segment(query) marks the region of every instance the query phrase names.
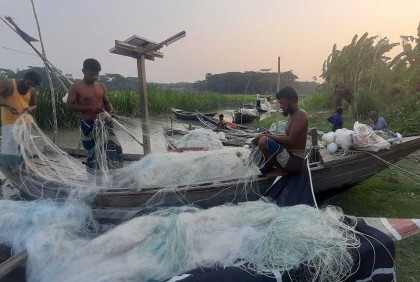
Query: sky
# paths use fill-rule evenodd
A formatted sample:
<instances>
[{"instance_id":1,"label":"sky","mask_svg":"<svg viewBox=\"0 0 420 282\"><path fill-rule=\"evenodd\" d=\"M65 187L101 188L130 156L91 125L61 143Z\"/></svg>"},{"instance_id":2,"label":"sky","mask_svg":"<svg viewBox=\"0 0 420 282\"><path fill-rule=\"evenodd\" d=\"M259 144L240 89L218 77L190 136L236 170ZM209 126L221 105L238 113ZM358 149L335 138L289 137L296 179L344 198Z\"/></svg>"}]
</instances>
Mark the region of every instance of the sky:
<instances>
[{"instance_id":1,"label":"sky","mask_svg":"<svg viewBox=\"0 0 420 282\"><path fill-rule=\"evenodd\" d=\"M146 77L148 82L193 82L205 79L206 73L242 72L270 69L276 73L278 57L281 57L281 72L291 70L302 81L311 81L322 73L322 65L336 43L339 50L350 43L355 34L361 35L367 31L371 36L387 37L392 42L401 42L400 35L415 35L420 21L420 0L350 0L135 0L34 0L42 37L48 60L63 72L80 79L83 60L87 58L95 58L102 63L102 73L118 73L126 77L137 76L136 59L110 53L109 49L115 46L115 40L124 40L135 34L158 43L182 31L186 31L186 37L162 49L165 58L146 62ZM42 61L38 57L5 49L9 48L33 54L33 50L2 22L0 22L0 68L24 69L28 66L42 66ZM21 29L34 37L39 38L31 0L0 0L0 16L12 16ZM397 54L402 49L398 45L393 52ZM40 50L40 43L33 43Z\"/></svg>"}]
</instances>

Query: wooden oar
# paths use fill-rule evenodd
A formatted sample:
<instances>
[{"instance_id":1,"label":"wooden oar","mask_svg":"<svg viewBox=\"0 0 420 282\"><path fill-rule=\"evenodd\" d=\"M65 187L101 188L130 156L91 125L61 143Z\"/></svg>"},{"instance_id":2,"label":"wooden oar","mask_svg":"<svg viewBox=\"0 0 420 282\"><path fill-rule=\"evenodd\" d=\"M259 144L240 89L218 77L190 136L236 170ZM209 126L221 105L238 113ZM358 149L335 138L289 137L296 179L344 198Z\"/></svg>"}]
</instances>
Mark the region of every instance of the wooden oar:
<instances>
[{"instance_id":1,"label":"wooden oar","mask_svg":"<svg viewBox=\"0 0 420 282\"><path fill-rule=\"evenodd\" d=\"M142 146L144 147L143 143L139 140L124 126L114 118L107 112L104 109L103 112L109 118L116 124L121 128L131 137L138 143Z\"/></svg>"}]
</instances>

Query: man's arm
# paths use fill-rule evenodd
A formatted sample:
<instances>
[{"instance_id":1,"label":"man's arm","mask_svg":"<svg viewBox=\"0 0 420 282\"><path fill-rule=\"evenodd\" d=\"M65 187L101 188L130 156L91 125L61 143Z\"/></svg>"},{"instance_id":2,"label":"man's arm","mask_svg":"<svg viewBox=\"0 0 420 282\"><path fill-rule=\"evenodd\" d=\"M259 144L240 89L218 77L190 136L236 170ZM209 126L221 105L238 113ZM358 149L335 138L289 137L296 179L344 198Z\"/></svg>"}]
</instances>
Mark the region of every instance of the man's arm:
<instances>
[{"instance_id":1,"label":"man's arm","mask_svg":"<svg viewBox=\"0 0 420 282\"><path fill-rule=\"evenodd\" d=\"M0 82L0 106L6 107L7 108L14 114L19 114L19 113L16 109L16 108L9 104L5 99L11 96L13 92L13 84L11 80L4 80Z\"/></svg>"},{"instance_id":2,"label":"man's arm","mask_svg":"<svg viewBox=\"0 0 420 282\"><path fill-rule=\"evenodd\" d=\"M35 111L37 106L36 103L36 90L33 88L31 88L30 91L30 95L29 106L22 111L25 112L26 112L30 114Z\"/></svg>"},{"instance_id":3,"label":"man's arm","mask_svg":"<svg viewBox=\"0 0 420 282\"><path fill-rule=\"evenodd\" d=\"M333 124L334 122L334 115L327 118L328 123L329 122Z\"/></svg>"},{"instance_id":4,"label":"man's arm","mask_svg":"<svg viewBox=\"0 0 420 282\"><path fill-rule=\"evenodd\" d=\"M107 87L106 89L105 85L101 84L102 89L103 87L104 92L103 101L105 110L110 113L115 113L115 111L112 105L109 100L109 98L107 94Z\"/></svg>"}]
</instances>

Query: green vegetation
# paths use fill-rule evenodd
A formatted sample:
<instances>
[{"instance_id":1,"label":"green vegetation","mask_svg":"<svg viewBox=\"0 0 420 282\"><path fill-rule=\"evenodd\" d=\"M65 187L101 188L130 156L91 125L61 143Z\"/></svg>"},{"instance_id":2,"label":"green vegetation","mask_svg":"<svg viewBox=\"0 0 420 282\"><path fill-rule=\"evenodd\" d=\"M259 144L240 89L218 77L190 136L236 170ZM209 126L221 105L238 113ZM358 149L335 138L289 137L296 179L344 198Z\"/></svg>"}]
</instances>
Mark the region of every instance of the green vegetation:
<instances>
[{"instance_id":1,"label":"green vegetation","mask_svg":"<svg viewBox=\"0 0 420 282\"><path fill-rule=\"evenodd\" d=\"M157 115L163 113L169 113L171 107L178 108L190 111L206 111L240 107L244 103L254 102L256 95L243 95L225 94L202 92L192 92L168 90L164 90L153 87L149 87L148 91L149 111L150 115ZM111 102L119 115L128 116L140 116L140 111L139 96L137 91L124 90L126 91L109 91L109 97ZM35 113L36 120L39 126L44 129L50 129L53 127L51 95L49 90L42 88L38 93L37 110ZM65 93L61 91L56 91L56 107L58 126L60 128L77 128L79 123L78 114L66 110L65 105L61 100Z\"/></svg>"},{"instance_id":2,"label":"green vegetation","mask_svg":"<svg viewBox=\"0 0 420 282\"><path fill-rule=\"evenodd\" d=\"M396 131L403 132L416 132L420 127L420 112L417 110L420 104L420 38L412 36L401 36L403 51L392 59L385 55L400 43L390 43L386 37L381 39L376 36L369 37L365 32L360 38L355 34L350 44L345 46L340 51L334 44L332 52L324 63L322 76L326 81L318 88L320 95L325 95L331 109L334 105L332 97L336 86L345 87L353 93L354 102L345 105L345 110L353 119L364 119L369 111L375 110L388 121L389 125ZM420 36L419 28L416 36Z\"/></svg>"},{"instance_id":3,"label":"green vegetation","mask_svg":"<svg viewBox=\"0 0 420 282\"><path fill-rule=\"evenodd\" d=\"M420 281L420 273L418 268L419 264L418 262L420 251L420 235L417 235L401 241L396 242L396 261L395 259L396 266L396 270L398 281L405 282L411 282Z\"/></svg>"},{"instance_id":4,"label":"green vegetation","mask_svg":"<svg viewBox=\"0 0 420 282\"><path fill-rule=\"evenodd\" d=\"M171 107L178 108L189 111L196 111L194 110L204 111L238 107L244 103L254 102L255 98L255 95L239 95L227 94L195 92L164 90L152 87L149 87L148 92L149 110L152 114L169 113ZM139 109L139 96L137 91L113 91L109 93L110 101L121 115L132 115L137 116L140 114Z\"/></svg>"}]
</instances>

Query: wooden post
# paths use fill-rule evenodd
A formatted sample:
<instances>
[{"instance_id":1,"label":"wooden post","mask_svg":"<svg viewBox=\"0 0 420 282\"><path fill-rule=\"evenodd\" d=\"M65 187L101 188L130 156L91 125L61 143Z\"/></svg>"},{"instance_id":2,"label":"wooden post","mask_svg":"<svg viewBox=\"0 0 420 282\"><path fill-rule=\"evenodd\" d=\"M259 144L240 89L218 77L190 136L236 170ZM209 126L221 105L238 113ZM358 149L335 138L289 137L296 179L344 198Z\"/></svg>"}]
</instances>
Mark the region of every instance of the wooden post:
<instances>
[{"instance_id":1,"label":"wooden post","mask_svg":"<svg viewBox=\"0 0 420 282\"><path fill-rule=\"evenodd\" d=\"M277 92L279 92L280 88L280 73L281 75L280 68L280 57L278 57L278 70L277 85Z\"/></svg>"},{"instance_id":2,"label":"wooden post","mask_svg":"<svg viewBox=\"0 0 420 282\"><path fill-rule=\"evenodd\" d=\"M52 140L54 144L55 142L56 136L58 132L57 116L56 112L56 108L55 95L54 88L51 77L49 69L46 62L44 62L46 72L50 87L51 95L52 108L53 122L53 136ZM42 55L46 58L46 54L41 34L41 31L35 7L33 0L31 0L32 5L35 18L38 30L39 38L41 45Z\"/></svg>"},{"instance_id":3,"label":"wooden post","mask_svg":"<svg viewBox=\"0 0 420 282\"><path fill-rule=\"evenodd\" d=\"M140 103L140 107L142 123L143 146L144 154L146 155L151 153L150 138L149 119L148 106L147 91L147 87L145 67L145 55L141 55L137 60L137 64L139 84Z\"/></svg>"},{"instance_id":4,"label":"wooden post","mask_svg":"<svg viewBox=\"0 0 420 282\"><path fill-rule=\"evenodd\" d=\"M311 147L312 145L312 152L310 157L310 161L313 162L317 162L318 160L317 150L316 149L318 144L317 129L318 128L311 128L310 130L312 142Z\"/></svg>"}]
</instances>

